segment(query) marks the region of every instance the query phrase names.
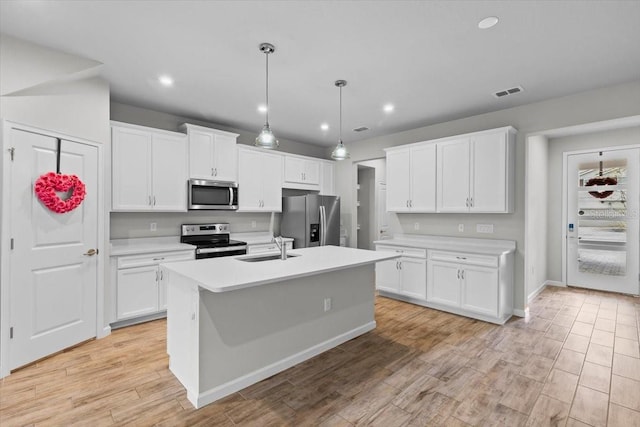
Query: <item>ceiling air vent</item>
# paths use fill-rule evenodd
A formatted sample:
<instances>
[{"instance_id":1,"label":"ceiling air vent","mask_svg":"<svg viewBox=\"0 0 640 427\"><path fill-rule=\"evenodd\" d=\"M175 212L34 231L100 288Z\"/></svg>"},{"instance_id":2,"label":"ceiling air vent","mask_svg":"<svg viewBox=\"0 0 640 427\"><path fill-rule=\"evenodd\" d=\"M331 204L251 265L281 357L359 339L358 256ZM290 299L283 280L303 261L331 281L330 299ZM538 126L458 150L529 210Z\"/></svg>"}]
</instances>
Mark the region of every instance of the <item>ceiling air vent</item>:
<instances>
[{"instance_id":1,"label":"ceiling air vent","mask_svg":"<svg viewBox=\"0 0 640 427\"><path fill-rule=\"evenodd\" d=\"M369 128L365 126L359 126L361 127L354 128L353 131L356 132L360 132L364 131L369 130Z\"/></svg>"},{"instance_id":2,"label":"ceiling air vent","mask_svg":"<svg viewBox=\"0 0 640 427\"><path fill-rule=\"evenodd\" d=\"M517 86L512 88L499 91L494 93L495 98L499 98L518 93L523 92L524 90L521 86Z\"/></svg>"}]
</instances>

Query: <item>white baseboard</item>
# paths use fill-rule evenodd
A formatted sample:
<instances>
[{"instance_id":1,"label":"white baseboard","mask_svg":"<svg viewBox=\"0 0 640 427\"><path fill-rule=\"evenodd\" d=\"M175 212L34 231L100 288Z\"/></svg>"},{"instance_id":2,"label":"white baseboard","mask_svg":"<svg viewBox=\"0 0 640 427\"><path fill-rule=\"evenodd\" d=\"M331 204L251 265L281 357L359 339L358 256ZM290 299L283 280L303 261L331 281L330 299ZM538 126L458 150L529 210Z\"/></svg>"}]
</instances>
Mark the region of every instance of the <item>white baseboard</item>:
<instances>
[{"instance_id":1,"label":"white baseboard","mask_svg":"<svg viewBox=\"0 0 640 427\"><path fill-rule=\"evenodd\" d=\"M375 329L376 325L376 321L372 321L297 353L231 381L198 394L187 389L187 398L193 404L195 408L199 408L222 398L276 374L304 361L333 348L349 340Z\"/></svg>"},{"instance_id":2,"label":"white baseboard","mask_svg":"<svg viewBox=\"0 0 640 427\"><path fill-rule=\"evenodd\" d=\"M526 310L514 309L513 311L513 315L524 318L525 316L526 318Z\"/></svg>"},{"instance_id":3,"label":"white baseboard","mask_svg":"<svg viewBox=\"0 0 640 427\"><path fill-rule=\"evenodd\" d=\"M547 280L544 284L550 286L563 287L567 287L567 285L563 282L551 280Z\"/></svg>"},{"instance_id":4,"label":"white baseboard","mask_svg":"<svg viewBox=\"0 0 640 427\"><path fill-rule=\"evenodd\" d=\"M99 330L99 332L96 338L101 339L99 338L103 338L111 334L111 327L109 324L102 329L102 331Z\"/></svg>"},{"instance_id":5,"label":"white baseboard","mask_svg":"<svg viewBox=\"0 0 640 427\"><path fill-rule=\"evenodd\" d=\"M546 288L546 282L544 282L541 286L532 292L528 295L527 302L529 303L537 296Z\"/></svg>"}]
</instances>

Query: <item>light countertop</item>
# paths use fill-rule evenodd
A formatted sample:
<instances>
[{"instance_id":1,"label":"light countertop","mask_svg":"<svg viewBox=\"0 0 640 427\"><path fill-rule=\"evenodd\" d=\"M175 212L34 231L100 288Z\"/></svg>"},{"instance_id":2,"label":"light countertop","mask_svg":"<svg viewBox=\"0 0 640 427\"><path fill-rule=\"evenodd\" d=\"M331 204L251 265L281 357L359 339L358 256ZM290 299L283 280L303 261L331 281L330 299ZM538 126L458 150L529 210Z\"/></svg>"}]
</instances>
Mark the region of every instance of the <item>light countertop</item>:
<instances>
[{"instance_id":1,"label":"light countertop","mask_svg":"<svg viewBox=\"0 0 640 427\"><path fill-rule=\"evenodd\" d=\"M174 237L159 237L145 238L117 239L111 240L111 256L117 256L141 254L147 253L166 252L184 250L195 250L195 245L180 243L180 238L176 236Z\"/></svg>"},{"instance_id":2,"label":"light countertop","mask_svg":"<svg viewBox=\"0 0 640 427\"><path fill-rule=\"evenodd\" d=\"M516 241L505 240L474 238L469 238L446 236L399 234L390 239L374 241L375 245L384 245L410 247L426 249L448 250L461 252L492 255L500 255L514 252L516 248Z\"/></svg>"},{"instance_id":3,"label":"light countertop","mask_svg":"<svg viewBox=\"0 0 640 427\"><path fill-rule=\"evenodd\" d=\"M245 262L237 258L254 256L248 255L195 260L160 264L163 268L194 280L199 286L212 292L226 292L271 283L370 264L380 261L397 258L399 254L333 246L320 246L322 247L305 248L288 251L289 254L300 256L288 258L285 262L279 259L259 262Z\"/></svg>"}]
</instances>

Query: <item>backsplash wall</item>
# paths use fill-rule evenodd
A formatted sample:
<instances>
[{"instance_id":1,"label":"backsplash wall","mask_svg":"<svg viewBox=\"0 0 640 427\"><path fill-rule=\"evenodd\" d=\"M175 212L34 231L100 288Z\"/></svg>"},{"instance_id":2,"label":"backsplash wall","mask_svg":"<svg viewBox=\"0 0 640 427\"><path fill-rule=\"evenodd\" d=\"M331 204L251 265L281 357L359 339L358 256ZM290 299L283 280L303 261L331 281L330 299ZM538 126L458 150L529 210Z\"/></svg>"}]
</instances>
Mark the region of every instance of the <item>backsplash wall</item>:
<instances>
[{"instance_id":1,"label":"backsplash wall","mask_svg":"<svg viewBox=\"0 0 640 427\"><path fill-rule=\"evenodd\" d=\"M176 236L180 236L180 224L193 223L229 222L232 233L245 232L265 232L272 231L275 236L280 235L280 224L281 214L228 212L222 211L192 211L181 213L139 212L111 212L110 217L110 239ZM150 231L150 223L156 223L157 231ZM251 225L255 220L255 228ZM271 225L273 215L273 226Z\"/></svg>"}]
</instances>

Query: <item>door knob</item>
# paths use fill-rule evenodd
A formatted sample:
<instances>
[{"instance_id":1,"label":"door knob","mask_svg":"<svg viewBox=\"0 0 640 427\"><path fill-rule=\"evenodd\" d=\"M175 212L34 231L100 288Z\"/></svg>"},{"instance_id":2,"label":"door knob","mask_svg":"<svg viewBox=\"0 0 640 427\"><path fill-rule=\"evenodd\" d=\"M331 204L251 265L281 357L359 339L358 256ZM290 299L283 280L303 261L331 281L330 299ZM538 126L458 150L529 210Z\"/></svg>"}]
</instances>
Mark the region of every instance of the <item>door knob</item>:
<instances>
[{"instance_id":1,"label":"door knob","mask_svg":"<svg viewBox=\"0 0 640 427\"><path fill-rule=\"evenodd\" d=\"M93 256L97 254L98 254L99 251L96 249L90 249L85 253L82 255L87 256Z\"/></svg>"}]
</instances>

